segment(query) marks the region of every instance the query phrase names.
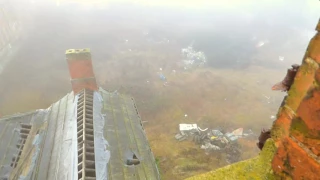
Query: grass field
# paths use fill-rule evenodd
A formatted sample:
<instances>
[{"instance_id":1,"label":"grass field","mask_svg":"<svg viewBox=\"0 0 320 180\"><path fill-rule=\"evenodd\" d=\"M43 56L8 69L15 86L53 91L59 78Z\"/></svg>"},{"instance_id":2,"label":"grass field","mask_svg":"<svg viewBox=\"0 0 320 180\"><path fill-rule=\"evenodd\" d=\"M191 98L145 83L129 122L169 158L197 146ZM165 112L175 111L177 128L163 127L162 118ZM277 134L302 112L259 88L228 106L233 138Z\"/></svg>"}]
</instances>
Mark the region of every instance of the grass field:
<instances>
[{"instance_id":1,"label":"grass field","mask_svg":"<svg viewBox=\"0 0 320 180\"><path fill-rule=\"evenodd\" d=\"M179 123L196 123L202 128L222 128L227 131L231 131L237 128L252 129L257 135L262 128L267 128L271 126L272 122L271 116L275 115L284 95L283 93L271 91L271 86L282 79L285 73L278 70L269 69L261 66L250 66L244 69L223 69L206 67L190 70L184 70L180 67L175 65L175 61L163 59L151 55L152 63L137 57L141 61L127 60L122 60L130 62L117 64L116 59L100 66L109 74L104 76L101 69L99 75L100 83L105 88L131 94L136 100L147 134L152 150L156 157L161 173L163 179L182 179L227 165L223 154L216 153L208 155L191 141L177 142L174 137L178 130ZM243 160L256 156L259 152L255 144L258 139L241 139L240 142L243 152L241 158ZM159 67L163 67L164 64L166 68L161 71L166 77L168 82L166 86L157 74L160 72Z\"/></svg>"},{"instance_id":2,"label":"grass field","mask_svg":"<svg viewBox=\"0 0 320 180\"><path fill-rule=\"evenodd\" d=\"M270 116L275 115L278 107L282 99L283 94L279 92L271 92L270 87L277 75L281 73L259 67L251 67L246 71L223 70L213 69L200 69L190 72L183 72L173 75L168 76L169 81L167 86L162 86L162 82L156 79L151 85L153 89L154 96L151 96L147 99L142 98L149 92L144 90L136 91L134 95L137 100L139 109L145 124L148 137L153 151L159 162L163 179L181 179L226 165L223 154L212 154L208 155L191 141L178 142L174 139L174 135L178 132L178 123L196 123L203 128L215 128L219 127L230 131L237 128L242 127L246 129L251 129L258 134L261 128L267 128L271 126L272 122ZM243 153L241 159L247 159L256 156L259 152L255 145L257 140L250 140L242 139L240 142L242 146Z\"/></svg>"}]
</instances>

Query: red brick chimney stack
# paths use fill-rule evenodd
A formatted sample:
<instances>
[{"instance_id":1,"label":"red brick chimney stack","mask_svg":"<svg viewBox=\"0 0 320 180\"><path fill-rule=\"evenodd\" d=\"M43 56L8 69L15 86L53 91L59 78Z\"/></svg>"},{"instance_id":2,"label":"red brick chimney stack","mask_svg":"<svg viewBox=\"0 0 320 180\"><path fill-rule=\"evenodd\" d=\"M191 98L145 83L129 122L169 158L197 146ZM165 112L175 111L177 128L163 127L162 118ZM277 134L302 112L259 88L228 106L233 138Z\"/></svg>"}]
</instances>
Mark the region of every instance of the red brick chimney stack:
<instances>
[{"instance_id":1,"label":"red brick chimney stack","mask_svg":"<svg viewBox=\"0 0 320 180\"><path fill-rule=\"evenodd\" d=\"M66 57L68 64L70 74L71 78L71 82L73 91L76 94L82 90L83 89L98 90L98 88L93 70L91 55L90 49L85 48L87 49L70 49L66 51Z\"/></svg>"}]
</instances>

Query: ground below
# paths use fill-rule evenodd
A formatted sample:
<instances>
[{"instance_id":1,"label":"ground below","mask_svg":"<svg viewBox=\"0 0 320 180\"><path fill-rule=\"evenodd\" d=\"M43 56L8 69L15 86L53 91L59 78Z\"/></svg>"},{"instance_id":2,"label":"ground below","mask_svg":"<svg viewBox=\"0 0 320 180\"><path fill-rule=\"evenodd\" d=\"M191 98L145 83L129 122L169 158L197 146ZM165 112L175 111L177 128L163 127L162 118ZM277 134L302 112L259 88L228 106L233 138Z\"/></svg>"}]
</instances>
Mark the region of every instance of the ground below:
<instances>
[{"instance_id":1,"label":"ground below","mask_svg":"<svg viewBox=\"0 0 320 180\"><path fill-rule=\"evenodd\" d=\"M177 142L174 137L178 130L179 123L196 123L202 128L221 128L228 132L241 127L246 130L251 128L257 135L263 127L269 128L274 120L270 117L275 115L284 94L280 92L272 92L270 87L284 77L285 70L272 69L256 65L251 65L241 68L220 68L207 66L185 70L181 64L180 47L176 44L162 42L157 44L150 45L146 48L132 48L126 43L121 44L121 48L108 56L103 56L103 49L93 49L93 64L99 85L110 91L117 91L131 95L135 98L138 107L143 121L151 148L157 160L160 170L163 179L172 179L179 180L227 165L223 154L216 153L208 155L191 141ZM48 47L40 51L34 46L28 46L28 41L15 53L10 55L11 60L2 71L0 78L0 114L5 115L42 108L47 108L52 103L58 100L71 90L67 65L63 56L64 51L59 51L60 46ZM242 146L242 152L241 159L247 159L256 156L260 150L255 146L256 140L242 139L240 142ZM168 79L166 85L159 77L160 72Z\"/></svg>"}]
</instances>

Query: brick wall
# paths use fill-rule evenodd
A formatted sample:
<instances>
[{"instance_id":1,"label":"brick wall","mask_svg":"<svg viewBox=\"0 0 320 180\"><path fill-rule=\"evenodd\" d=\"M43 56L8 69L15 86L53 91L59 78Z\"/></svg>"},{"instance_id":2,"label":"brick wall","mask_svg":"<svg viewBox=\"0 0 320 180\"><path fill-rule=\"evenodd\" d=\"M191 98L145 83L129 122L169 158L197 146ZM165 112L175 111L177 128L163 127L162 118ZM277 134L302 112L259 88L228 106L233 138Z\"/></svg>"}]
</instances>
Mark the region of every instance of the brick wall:
<instances>
[{"instance_id":1,"label":"brick wall","mask_svg":"<svg viewBox=\"0 0 320 180\"><path fill-rule=\"evenodd\" d=\"M320 20L316 28L317 32L315 36L311 39L302 63L296 75L294 82L289 90L288 95L282 107L280 107L277 120L274 122L271 133L276 145L277 150L272 161L272 168L275 174L282 179L286 179L290 178L295 179L320 179L320 95L320 71L319 67L320 59Z\"/></svg>"}]
</instances>

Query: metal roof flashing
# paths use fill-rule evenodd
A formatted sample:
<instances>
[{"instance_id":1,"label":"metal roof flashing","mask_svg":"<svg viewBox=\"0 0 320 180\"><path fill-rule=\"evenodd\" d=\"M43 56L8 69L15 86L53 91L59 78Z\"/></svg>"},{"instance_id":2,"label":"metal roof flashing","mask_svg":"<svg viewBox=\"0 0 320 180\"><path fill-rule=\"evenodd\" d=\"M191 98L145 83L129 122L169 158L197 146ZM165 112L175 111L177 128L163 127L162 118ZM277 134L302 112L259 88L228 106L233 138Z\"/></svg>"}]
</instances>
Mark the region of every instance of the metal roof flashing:
<instances>
[{"instance_id":1,"label":"metal roof flashing","mask_svg":"<svg viewBox=\"0 0 320 180\"><path fill-rule=\"evenodd\" d=\"M94 148L96 167L96 178L104 180L108 179L108 169L107 165L109 161L110 157L110 151L108 147L109 145L107 140L105 139L104 134L105 119L101 112L103 105L103 99L100 93L98 92L94 92L93 107L93 119L94 119L93 123L94 127L94 138L95 150Z\"/></svg>"}]
</instances>

